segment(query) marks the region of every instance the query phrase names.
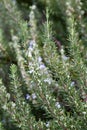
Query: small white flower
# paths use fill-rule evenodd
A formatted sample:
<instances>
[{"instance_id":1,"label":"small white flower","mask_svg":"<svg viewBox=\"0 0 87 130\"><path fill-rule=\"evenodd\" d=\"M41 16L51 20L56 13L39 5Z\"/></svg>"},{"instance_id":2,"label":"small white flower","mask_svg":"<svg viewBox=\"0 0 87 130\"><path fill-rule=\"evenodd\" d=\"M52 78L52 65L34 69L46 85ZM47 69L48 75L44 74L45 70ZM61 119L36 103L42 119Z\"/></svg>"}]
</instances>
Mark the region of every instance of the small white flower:
<instances>
[{"instance_id":1,"label":"small white flower","mask_svg":"<svg viewBox=\"0 0 87 130\"><path fill-rule=\"evenodd\" d=\"M38 59L39 64L42 60L42 58L40 56Z\"/></svg>"},{"instance_id":2,"label":"small white flower","mask_svg":"<svg viewBox=\"0 0 87 130\"><path fill-rule=\"evenodd\" d=\"M58 108L61 108L61 106L59 102L56 102L55 106Z\"/></svg>"},{"instance_id":3,"label":"small white flower","mask_svg":"<svg viewBox=\"0 0 87 130\"><path fill-rule=\"evenodd\" d=\"M31 75L34 71L35 70L30 70L29 72Z\"/></svg>"},{"instance_id":4,"label":"small white flower","mask_svg":"<svg viewBox=\"0 0 87 130\"><path fill-rule=\"evenodd\" d=\"M83 115L86 115L86 112L85 111L81 113L85 114Z\"/></svg>"},{"instance_id":5,"label":"small white flower","mask_svg":"<svg viewBox=\"0 0 87 130\"><path fill-rule=\"evenodd\" d=\"M32 94L32 99L36 99L37 97L35 93Z\"/></svg>"},{"instance_id":6,"label":"small white flower","mask_svg":"<svg viewBox=\"0 0 87 130\"><path fill-rule=\"evenodd\" d=\"M33 65L32 62L29 62L29 67Z\"/></svg>"},{"instance_id":7,"label":"small white flower","mask_svg":"<svg viewBox=\"0 0 87 130\"><path fill-rule=\"evenodd\" d=\"M51 82L51 79L48 78L44 80L44 82L49 84L50 86Z\"/></svg>"},{"instance_id":8,"label":"small white flower","mask_svg":"<svg viewBox=\"0 0 87 130\"><path fill-rule=\"evenodd\" d=\"M72 88L75 84L74 80L72 83L71 81L71 86Z\"/></svg>"},{"instance_id":9,"label":"small white flower","mask_svg":"<svg viewBox=\"0 0 87 130\"><path fill-rule=\"evenodd\" d=\"M63 46L60 51L63 56L64 52Z\"/></svg>"},{"instance_id":10,"label":"small white flower","mask_svg":"<svg viewBox=\"0 0 87 130\"><path fill-rule=\"evenodd\" d=\"M36 9L36 5L32 5L31 9L34 10Z\"/></svg>"},{"instance_id":11,"label":"small white flower","mask_svg":"<svg viewBox=\"0 0 87 130\"><path fill-rule=\"evenodd\" d=\"M3 108L5 110L7 110L8 109L6 105L7 104L3 105L2 109Z\"/></svg>"},{"instance_id":12,"label":"small white flower","mask_svg":"<svg viewBox=\"0 0 87 130\"><path fill-rule=\"evenodd\" d=\"M32 55L30 51L28 53L28 57L32 57Z\"/></svg>"},{"instance_id":13,"label":"small white flower","mask_svg":"<svg viewBox=\"0 0 87 130\"><path fill-rule=\"evenodd\" d=\"M31 11L29 15L30 19L30 20L34 19L34 11ZM31 23L31 25L32 25L32 24Z\"/></svg>"},{"instance_id":14,"label":"small white flower","mask_svg":"<svg viewBox=\"0 0 87 130\"><path fill-rule=\"evenodd\" d=\"M6 96L9 100L10 97L10 94L8 92Z\"/></svg>"},{"instance_id":15,"label":"small white flower","mask_svg":"<svg viewBox=\"0 0 87 130\"><path fill-rule=\"evenodd\" d=\"M81 12L81 13L83 16L85 12L84 11L83 9Z\"/></svg>"},{"instance_id":16,"label":"small white flower","mask_svg":"<svg viewBox=\"0 0 87 130\"><path fill-rule=\"evenodd\" d=\"M71 4L68 2L66 2L66 5L69 6Z\"/></svg>"},{"instance_id":17,"label":"small white flower","mask_svg":"<svg viewBox=\"0 0 87 130\"><path fill-rule=\"evenodd\" d=\"M17 36L13 36L12 39L14 41L18 41L18 37Z\"/></svg>"},{"instance_id":18,"label":"small white flower","mask_svg":"<svg viewBox=\"0 0 87 130\"><path fill-rule=\"evenodd\" d=\"M13 109L16 105L15 103L12 103L12 104Z\"/></svg>"}]
</instances>

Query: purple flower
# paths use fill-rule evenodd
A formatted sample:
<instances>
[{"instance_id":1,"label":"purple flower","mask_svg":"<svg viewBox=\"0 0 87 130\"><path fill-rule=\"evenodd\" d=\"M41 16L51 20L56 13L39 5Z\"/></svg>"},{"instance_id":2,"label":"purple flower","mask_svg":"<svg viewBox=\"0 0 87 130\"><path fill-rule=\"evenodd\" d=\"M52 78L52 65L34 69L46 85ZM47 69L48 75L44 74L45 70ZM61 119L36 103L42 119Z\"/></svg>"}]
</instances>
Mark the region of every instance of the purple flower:
<instances>
[{"instance_id":1,"label":"purple flower","mask_svg":"<svg viewBox=\"0 0 87 130\"><path fill-rule=\"evenodd\" d=\"M46 68L47 67L43 64L41 64L39 68L42 70Z\"/></svg>"},{"instance_id":2,"label":"purple flower","mask_svg":"<svg viewBox=\"0 0 87 130\"><path fill-rule=\"evenodd\" d=\"M35 40L31 40L29 44L29 46L33 48L33 47L35 44Z\"/></svg>"},{"instance_id":3,"label":"purple flower","mask_svg":"<svg viewBox=\"0 0 87 130\"><path fill-rule=\"evenodd\" d=\"M33 47L30 46L29 49L32 53L33 50Z\"/></svg>"},{"instance_id":4,"label":"purple flower","mask_svg":"<svg viewBox=\"0 0 87 130\"><path fill-rule=\"evenodd\" d=\"M26 98L27 100L30 99L30 95L28 94L26 94Z\"/></svg>"}]
</instances>

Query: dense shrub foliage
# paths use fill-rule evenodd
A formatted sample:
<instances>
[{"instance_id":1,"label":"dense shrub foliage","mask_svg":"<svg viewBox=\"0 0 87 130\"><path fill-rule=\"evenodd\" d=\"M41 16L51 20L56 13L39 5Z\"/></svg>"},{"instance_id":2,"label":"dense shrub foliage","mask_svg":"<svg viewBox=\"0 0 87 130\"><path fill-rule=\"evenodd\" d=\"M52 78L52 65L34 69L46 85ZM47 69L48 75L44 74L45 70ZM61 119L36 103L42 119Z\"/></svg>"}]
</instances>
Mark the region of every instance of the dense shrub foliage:
<instances>
[{"instance_id":1,"label":"dense shrub foliage","mask_svg":"<svg viewBox=\"0 0 87 130\"><path fill-rule=\"evenodd\" d=\"M24 1L20 0L2 0L0 3L0 130L87 130L87 50L87 22L86 14L87 16L87 11L86 7L87 3L85 0L50 0L30 0L30 2L27 0Z\"/></svg>"}]
</instances>

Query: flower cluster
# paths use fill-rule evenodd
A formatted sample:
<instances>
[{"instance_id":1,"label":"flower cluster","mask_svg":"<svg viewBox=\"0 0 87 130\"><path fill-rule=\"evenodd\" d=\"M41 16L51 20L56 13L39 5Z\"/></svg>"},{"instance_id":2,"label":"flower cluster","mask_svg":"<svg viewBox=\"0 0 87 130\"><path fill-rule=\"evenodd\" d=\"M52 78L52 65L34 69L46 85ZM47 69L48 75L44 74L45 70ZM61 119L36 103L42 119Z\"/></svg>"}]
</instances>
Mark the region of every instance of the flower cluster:
<instances>
[{"instance_id":1,"label":"flower cluster","mask_svg":"<svg viewBox=\"0 0 87 130\"><path fill-rule=\"evenodd\" d=\"M15 1L10 5L11 0L4 1L0 3L0 12L2 7L1 5L5 4L5 12L7 11L6 15L10 15L6 21L6 26L11 24L12 28L12 20L8 23L10 16L14 21L15 29L9 29L10 35L10 42L4 35L4 30L5 26L2 26L2 32L0 28L0 52L3 54L0 54L0 75L4 77L0 82L0 130L6 129L12 130L13 128L17 130L46 130L86 130L87 128L87 66L87 58L86 47L83 47L84 40L82 39L86 37L85 29L86 30L83 18L84 16L84 12L82 9L82 4L84 0L57 0L53 1L53 0L48 1L44 0L39 2L34 2L34 5L30 6L29 21L30 28L27 27L28 23L19 17L20 16L14 17L16 15L14 10L16 5ZM41 17L40 20L44 21L44 17L41 13L37 7L42 3L48 5L52 8L51 12L47 7L46 12L46 21L43 26L44 30L40 29L40 21L37 19ZM68 37L68 41L65 35L63 39L62 30L66 30L65 31ZM62 42L60 43L61 48L56 46L59 40ZM57 28L59 33L54 34L52 30L52 26L56 33ZM60 12L64 13L63 16L58 17ZM55 19L52 25L52 21L48 20ZM1 17L0 23L4 21ZM11 5L15 6L11 10ZM7 76L8 67L9 69L9 73ZM3 67L5 63L7 67ZM6 71L6 75L2 71ZM8 76L8 80L4 79ZM49 17L49 12L52 14ZM62 22L64 25L59 24ZM1 15L2 18L5 15ZM60 18L58 22L57 18ZM58 40L54 40L57 38ZM65 46L64 41L66 44ZM66 9L66 11L63 10Z\"/></svg>"}]
</instances>

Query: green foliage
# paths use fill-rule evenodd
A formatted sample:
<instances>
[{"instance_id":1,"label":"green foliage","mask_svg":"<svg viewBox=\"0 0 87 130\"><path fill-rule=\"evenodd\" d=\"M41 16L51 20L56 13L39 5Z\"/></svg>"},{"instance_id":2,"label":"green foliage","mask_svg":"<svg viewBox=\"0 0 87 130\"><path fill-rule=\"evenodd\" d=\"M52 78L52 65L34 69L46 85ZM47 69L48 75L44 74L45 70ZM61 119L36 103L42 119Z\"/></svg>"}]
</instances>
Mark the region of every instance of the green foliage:
<instances>
[{"instance_id":1,"label":"green foliage","mask_svg":"<svg viewBox=\"0 0 87 130\"><path fill-rule=\"evenodd\" d=\"M86 29L83 28L86 27L85 18L83 11L86 12L85 8L84 1L77 0L55 1L51 0L51 1L40 0L29 3L29 21L25 21L22 17L28 9L21 5L22 6L18 7L16 2L10 0L8 1L3 0L0 3L1 8L0 8L2 16L0 20L1 25L0 34L0 83L0 129L3 130L58 130L87 130L87 63L86 40ZM43 19L43 11L45 11L45 22ZM43 6L43 10L39 9L39 5ZM8 34L4 31L9 27ZM43 22L40 24L40 18ZM4 18L7 20L3 23ZM20 1L17 2L20 3Z\"/></svg>"}]
</instances>

